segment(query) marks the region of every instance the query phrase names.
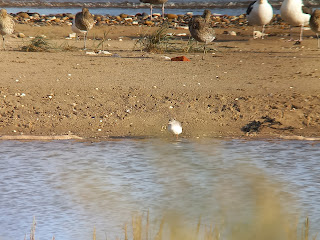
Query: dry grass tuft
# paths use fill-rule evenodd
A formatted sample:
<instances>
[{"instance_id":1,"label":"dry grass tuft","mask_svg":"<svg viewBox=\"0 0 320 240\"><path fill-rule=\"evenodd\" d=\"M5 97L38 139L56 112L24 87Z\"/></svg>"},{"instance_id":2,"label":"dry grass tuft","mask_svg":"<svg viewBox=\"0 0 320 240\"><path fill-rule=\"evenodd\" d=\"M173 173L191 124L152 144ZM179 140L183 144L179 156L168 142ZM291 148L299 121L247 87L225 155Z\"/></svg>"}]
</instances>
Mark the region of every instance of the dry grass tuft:
<instances>
[{"instance_id":1,"label":"dry grass tuft","mask_svg":"<svg viewBox=\"0 0 320 240\"><path fill-rule=\"evenodd\" d=\"M151 34L145 34L142 38L137 41L136 45L138 45L140 50L148 52L161 53L167 51L170 37L166 34L169 27L169 25L167 24L163 24L160 28Z\"/></svg>"},{"instance_id":2,"label":"dry grass tuft","mask_svg":"<svg viewBox=\"0 0 320 240\"><path fill-rule=\"evenodd\" d=\"M43 52L47 51L52 48L51 47L47 40L44 37L40 36L36 36L35 38L31 40L31 41L28 45L24 46L23 45L21 49L22 51L31 52Z\"/></svg>"}]
</instances>

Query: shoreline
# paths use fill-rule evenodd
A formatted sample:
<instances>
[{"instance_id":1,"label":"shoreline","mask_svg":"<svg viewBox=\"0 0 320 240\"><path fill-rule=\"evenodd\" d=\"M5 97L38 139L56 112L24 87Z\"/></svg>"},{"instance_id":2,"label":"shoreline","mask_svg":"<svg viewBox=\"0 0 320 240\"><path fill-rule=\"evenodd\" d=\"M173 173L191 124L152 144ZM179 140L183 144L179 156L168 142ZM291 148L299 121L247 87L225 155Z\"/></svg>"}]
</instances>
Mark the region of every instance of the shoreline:
<instances>
[{"instance_id":1,"label":"shoreline","mask_svg":"<svg viewBox=\"0 0 320 240\"><path fill-rule=\"evenodd\" d=\"M84 138L76 135L0 135L0 141L54 141L71 140L85 142L105 141L124 140L136 140L159 139L174 139L174 137L166 136L162 136L161 138L153 136L113 136L105 137L101 136L97 138L97 137ZM279 141L283 140L290 141L306 141L315 142L320 141L320 137L307 137L295 135L288 136L280 135L274 135L272 136L240 136L234 137L230 136L226 137L219 136L213 137L202 137L201 140L208 139L236 140L255 141ZM188 137L180 136L176 141L191 140ZM196 136L194 139L198 140L201 138Z\"/></svg>"}]
</instances>

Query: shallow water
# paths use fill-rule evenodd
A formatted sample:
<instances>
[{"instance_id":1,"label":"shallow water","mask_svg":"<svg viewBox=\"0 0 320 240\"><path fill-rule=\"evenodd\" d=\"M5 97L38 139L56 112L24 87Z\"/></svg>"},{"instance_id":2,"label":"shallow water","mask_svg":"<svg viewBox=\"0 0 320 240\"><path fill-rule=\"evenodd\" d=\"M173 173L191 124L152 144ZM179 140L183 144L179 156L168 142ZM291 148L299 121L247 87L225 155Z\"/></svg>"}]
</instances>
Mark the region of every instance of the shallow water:
<instances>
[{"instance_id":1,"label":"shallow water","mask_svg":"<svg viewBox=\"0 0 320 240\"><path fill-rule=\"evenodd\" d=\"M112 239L116 236L122 237L124 223L130 223L133 212L145 213L149 209L151 216L161 217L164 213L172 211L193 220L201 216L207 221L218 222L222 212L234 221L251 211L258 193L252 190L252 185L263 190L268 185L275 185L278 199L284 204L284 209L290 214L310 217L312 231L319 232L320 228L317 224L320 220L320 169L319 165L320 155L319 143L314 143L299 141L263 141L219 140L213 139L197 141L182 140L178 141L168 141L151 139L143 140L129 140L96 142L92 143L86 142L61 141L41 142L34 141L28 142L6 141L0 142L0 239L23 239L25 234L29 234L33 216L37 219L36 238L50 240L54 234L56 239L92 239L93 228L97 228L97 239Z\"/></svg>"},{"instance_id":2,"label":"shallow water","mask_svg":"<svg viewBox=\"0 0 320 240\"><path fill-rule=\"evenodd\" d=\"M21 6L26 3L30 6L35 6L37 7L43 5L45 3L49 6L64 6L68 7L77 6L81 6L85 5L92 8L95 7L117 7L138 8L145 5L138 0L108 0L110 1L102 0L89 0L85 1L79 0L15 0L7 1L9 0L4 0L5 3L10 3L12 7L16 5ZM168 0L166 4L168 8L192 8L192 9L200 7L203 8L241 8L246 7L253 1L249 0L236 0L232 1L228 0ZM319 7L319 0L309 0L304 3L308 6ZM273 0L269 0L270 4L275 7L279 7L283 1Z\"/></svg>"},{"instance_id":3,"label":"shallow water","mask_svg":"<svg viewBox=\"0 0 320 240\"><path fill-rule=\"evenodd\" d=\"M40 8L22 7L9 7L5 9L10 13L15 14L19 12L35 12L41 14L47 15L54 14L68 13L75 14L82 10L78 7L68 8L44 8L38 7ZM146 7L144 8L90 8L90 13L97 15L108 15L115 16L119 15L123 13L130 15L134 15L138 13L150 13L150 9ZM209 8L213 14L220 14L224 15L237 16L242 14L246 12L246 8L221 8L217 9ZM185 14L191 11L195 15L201 15L203 12L203 8L182 8L184 9L178 8L174 9L170 8L165 8L165 13L180 14ZM161 13L162 9L158 6L154 6L153 13ZM277 10L274 11L278 12Z\"/></svg>"}]
</instances>

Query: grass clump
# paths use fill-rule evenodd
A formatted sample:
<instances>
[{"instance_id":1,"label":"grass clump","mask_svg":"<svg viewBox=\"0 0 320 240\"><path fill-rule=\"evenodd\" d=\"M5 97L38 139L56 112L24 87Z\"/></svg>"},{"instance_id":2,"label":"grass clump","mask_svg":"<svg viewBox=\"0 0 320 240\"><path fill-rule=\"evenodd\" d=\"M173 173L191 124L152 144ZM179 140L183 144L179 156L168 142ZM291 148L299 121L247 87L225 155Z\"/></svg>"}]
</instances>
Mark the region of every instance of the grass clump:
<instances>
[{"instance_id":1,"label":"grass clump","mask_svg":"<svg viewBox=\"0 0 320 240\"><path fill-rule=\"evenodd\" d=\"M31 40L31 41L28 45L24 46L23 45L21 49L22 51L31 52L42 52L47 51L52 48L51 47L47 40L42 36L36 36L35 38Z\"/></svg>"},{"instance_id":2,"label":"grass clump","mask_svg":"<svg viewBox=\"0 0 320 240\"><path fill-rule=\"evenodd\" d=\"M167 24L163 24L160 28L151 34L147 34L137 41L137 45L139 46L141 50L148 52L163 53L161 52L167 51L169 42L170 36L167 35L167 31L169 27L169 25Z\"/></svg>"}]
</instances>

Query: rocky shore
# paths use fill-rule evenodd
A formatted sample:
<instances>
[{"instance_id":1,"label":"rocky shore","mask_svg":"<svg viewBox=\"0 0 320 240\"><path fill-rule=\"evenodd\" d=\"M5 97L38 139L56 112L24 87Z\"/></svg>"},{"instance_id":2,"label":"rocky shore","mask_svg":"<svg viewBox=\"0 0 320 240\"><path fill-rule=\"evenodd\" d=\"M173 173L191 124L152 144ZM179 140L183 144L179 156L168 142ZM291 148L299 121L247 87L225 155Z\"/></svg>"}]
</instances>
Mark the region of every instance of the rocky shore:
<instances>
[{"instance_id":1,"label":"rocky shore","mask_svg":"<svg viewBox=\"0 0 320 240\"><path fill-rule=\"evenodd\" d=\"M160 14L154 14L152 22L147 13L138 13L134 15L129 15L124 13L117 16L105 15L96 15L94 16L97 26L104 25L108 26L117 25L133 26L135 25L160 26L163 22ZM75 14L67 13L59 14L41 15L35 12L20 12L13 15L14 19L21 24L28 24L41 26L48 25L62 25L64 24L71 25ZM247 26L245 14L237 16L221 15L212 16L213 22L213 27L221 28L240 27ZM192 13L188 13L183 15L170 14L166 14L166 19L171 27L183 26L187 26L189 21L192 16ZM272 26L278 25L283 26L288 25L283 22L279 14L275 14L274 18L270 24Z\"/></svg>"}]
</instances>

